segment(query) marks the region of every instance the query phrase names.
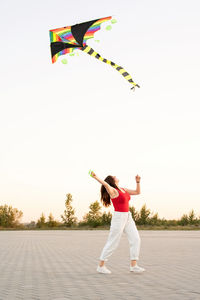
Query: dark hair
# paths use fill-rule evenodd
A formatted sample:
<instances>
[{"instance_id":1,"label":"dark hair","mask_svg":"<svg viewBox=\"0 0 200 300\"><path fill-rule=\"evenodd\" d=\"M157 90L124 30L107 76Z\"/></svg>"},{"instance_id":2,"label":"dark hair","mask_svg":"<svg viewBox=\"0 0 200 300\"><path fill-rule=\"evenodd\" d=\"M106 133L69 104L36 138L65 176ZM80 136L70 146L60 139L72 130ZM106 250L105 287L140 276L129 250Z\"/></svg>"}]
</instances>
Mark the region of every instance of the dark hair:
<instances>
[{"instance_id":1,"label":"dark hair","mask_svg":"<svg viewBox=\"0 0 200 300\"><path fill-rule=\"evenodd\" d=\"M105 207L109 207L111 205L110 196L107 191L105 187L102 184L101 189L101 200L103 204ZM106 182L111 186L114 188L116 188L118 190L117 184L116 186L113 176L110 175L108 176L103 180Z\"/></svg>"}]
</instances>

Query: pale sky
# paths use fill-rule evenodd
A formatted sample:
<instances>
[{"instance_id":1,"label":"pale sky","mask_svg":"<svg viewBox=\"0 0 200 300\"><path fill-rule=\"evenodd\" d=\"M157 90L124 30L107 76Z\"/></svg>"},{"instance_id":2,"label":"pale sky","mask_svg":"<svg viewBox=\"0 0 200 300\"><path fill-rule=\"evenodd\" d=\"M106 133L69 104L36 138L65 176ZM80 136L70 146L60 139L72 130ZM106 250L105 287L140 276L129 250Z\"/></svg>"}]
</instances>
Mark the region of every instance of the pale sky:
<instances>
[{"instance_id":1,"label":"pale sky","mask_svg":"<svg viewBox=\"0 0 200 300\"><path fill-rule=\"evenodd\" d=\"M0 205L8 204L23 211L23 222L37 220L43 211L47 217L51 211L59 221L65 207L65 195L70 192L74 198L73 205L79 220L87 212L91 203L100 199L100 185L88 175L88 170L93 169L99 177L104 178L109 174L119 177L121 187L135 188L135 174L141 175L141 195L132 197L130 204L139 209L144 203L161 217L170 218L177 218L193 209L200 216L200 154L200 141L199 137L200 119L200 90L199 86L200 74L200 1L171 0L167 1L153 0L95 1L87 0L59 1L45 0L25 1L3 0L0 6L1 50L0 61L1 66L0 111L1 144L0 151ZM112 26L112 31L105 31L106 23L88 44L104 57L111 60L124 67L141 87L133 93L125 79L116 71L109 66L79 51L79 56L69 57L64 55L52 66L49 45L49 29L71 25L111 15L119 21ZM69 59L67 66L60 63L63 58ZM99 39L101 43L96 43L94 39Z\"/></svg>"}]
</instances>

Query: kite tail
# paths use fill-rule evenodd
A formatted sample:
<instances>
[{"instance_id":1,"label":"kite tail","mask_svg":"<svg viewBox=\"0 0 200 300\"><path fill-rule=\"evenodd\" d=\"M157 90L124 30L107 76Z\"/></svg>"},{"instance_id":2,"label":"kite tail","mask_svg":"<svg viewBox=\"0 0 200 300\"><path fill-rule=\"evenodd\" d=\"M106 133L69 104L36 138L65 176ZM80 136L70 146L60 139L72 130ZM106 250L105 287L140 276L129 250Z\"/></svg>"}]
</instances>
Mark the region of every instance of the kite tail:
<instances>
[{"instance_id":1,"label":"kite tail","mask_svg":"<svg viewBox=\"0 0 200 300\"><path fill-rule=\"evenodd\" d=\"M135 87L137 87L139 88L140 86L134 82L130 74L122 67L118 65L113 62L103 58L89 46L87 45L80 49L84 52L96 58L101 61L110 65L114 68L121 74L122 74L127 81L133 85L134 86L130 89L135 89Z\"/></svg>"}]
</instances>

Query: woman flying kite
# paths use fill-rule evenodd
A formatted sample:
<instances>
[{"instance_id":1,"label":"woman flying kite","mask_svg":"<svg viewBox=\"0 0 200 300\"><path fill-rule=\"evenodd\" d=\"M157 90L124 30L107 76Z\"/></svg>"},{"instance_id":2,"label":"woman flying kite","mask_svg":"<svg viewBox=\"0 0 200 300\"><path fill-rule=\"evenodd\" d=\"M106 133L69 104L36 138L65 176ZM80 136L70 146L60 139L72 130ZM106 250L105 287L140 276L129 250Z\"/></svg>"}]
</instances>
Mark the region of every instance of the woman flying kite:
<instances>
[{"instance_id":1,"label":"woman flying kite","mask_svg":"<svg viewBox=\"0 0 200 300\"><path fill-rule=\"evenodd\" d=\"M112 272L106 268L105 263L115 250L118 246L123 232L125 232L129 241L130 249L130 271L136 273L141 273L145 271L145 269L136 265L139 258L140 246L140 237L134 221L131 214L129 210L129 203L131 195L136 195L140 194L140 176L137 175L135 179L137 184L136 190L132 190L124 188L119 187L119 181L116 176L107 176L104 181L98 177L93 171L90 171L90 176L97 180L101 185L101 201L105 207L111 206L111 201L114 207L114 211L111 222L110 231L108 236L107 241L101 253L100 257L100 261L97 267L97 272L106 274L110 274Z\"/></svg>"},{"instance_id":2,"label":"woman flying kite","mask_svg":"<svg viewBox=\"0 0 200 300\"><path fill-rule=\"evenodd\" d=\"M108 17L94 20L74 25L50 30L51 51L52 59L52 63L55 63L60 55L69 54L67 53L72 53L74 49L78 49L96 58L101 61L110 65L120 73L132 86L131 90L136 88L134 87L141 87L134 82L130 74L122 67L109 60L103 58L89 46L87 44L88 39L94 38L94 33L101 29L100 27L102 23L113 18L110 16Z\"/></svg>"}]
</instances>

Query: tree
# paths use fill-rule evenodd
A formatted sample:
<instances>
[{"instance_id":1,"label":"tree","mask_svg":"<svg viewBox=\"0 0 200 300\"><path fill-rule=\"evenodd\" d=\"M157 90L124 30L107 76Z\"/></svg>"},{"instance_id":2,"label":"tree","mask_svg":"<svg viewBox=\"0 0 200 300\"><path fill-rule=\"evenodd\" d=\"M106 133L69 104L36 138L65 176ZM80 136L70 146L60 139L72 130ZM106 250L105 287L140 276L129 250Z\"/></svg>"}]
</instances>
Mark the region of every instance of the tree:
<instances>
[{"instance_id":1,"label":"tree","mask_svg":"<svg viewBox=\"0 0 200 300\"><path fill-rule=\"evenodd\" d=\"M145 207L147 206L145 205L143 205L140 211L138 220L137 221L138 224L140 225L144 225L148 224L149 218L150 213L151 215L151 211Z\"/></svg>"},{"instance_id":2,"label":"tree","mask_svg":"<svg viewBox=\"0 0 200 300\"><path fill-rule=\"evenodd\" d=\"M132 208L130 205L129 209L135 222L137 222L139 218L139 214L136 210L135 207L132 206Z\"/></svg>"},{"instance_id":3,"label":"tree","mask_svg":"<svg viewBox=\"0 0 200 300\"><path fill-rule=\"evenodd\" d=\"M152 225L160 225L160 220L158 216L158 213L156 213L152 215L149 219L149 224Z\"/></svg>"},{"instance_id":4,"label":"tree","mask_svg":"<svg viewBox=\"0 0 200 300\"><path fill-rule=\"evenodd\" d=\"M5 206L0 206L0 226L8 228L8 227L12 227L11 228L19 226L19 222L23 215L23 212L18 210L17 208L12 208L12 206L4 205Z\"/></svg>"},{"instance_id":5,"label":"tree","mask_svg":"<svg viewBox=\"0 0 200 300\"><path fill-rule=\"evenodd\" d=\"M181 218L179 222L179 224L184 226L189 224L189 222L187 214L184 214Z\"/></svg>"},{"instance_id":6,"label":"tree","mask_svg":"<svg viewBox=\"0 0 200 300\"><path fill-rule=\"evenodd\" d=\"M84 223L88 223L87 224L92 226L95 227L99 226L101 223L102 212L101 211L101 207L98 201L93 202L89 207L90 209L89 213L88 213L83 217Z\"/></svg>"},{"instance_id":7,"label":"tree","mask_svg":"<svg viewBox=\"0 0 200 300\"><path fill-rule=\"evenodd\" d=\"M58 223L54 218L51 212L48 217L47 226L52 228L53 227L59 226L58 225Z\"/></svg>"},{"instance_id":8,"label":"tree","mask_svg":"<svg viewBox=\"0 0 200 300\"><path fill-rule=\"evenodd\" d=\"M36 222L34 221L29 222L31 223L26 224L26 227L29 228L35 228L36 226Z\"/></svg>"},{"instance_id":9,"label":"tree","mask_svg":"<svg viewBox=\"0 0 200 300\"><path fill-rule=\"evenodd\" d=\"M66 210L65 208L64 213L65 214L61 215L61 217L63 221L65 226L71 227L74 223L75 225L77 221L77 218L75 216L75 208L74 210L71 204L73 200L72 197L72 196L69 192L66 196L65 204Z\"/></svg>"},{"instance_id":10,"label":"tree","mask_svg":"<svg viewBox=\"0 0 200 300\"><path fill-rule=\"evenodd\" d=\"M46 216L42 213L41 217L39 218L36 225L38 228L42 228L46 226L45 217Z\"/></svg>"},{"instance_id":11,"label":"tree","mask_svg":"<svg viewBox=\"0 0 200 300\"><path fill-rule=\"evenodd\" d=\"M188 219L189 224L193 225L193 224L197 223L197 219L195 215L194 210L192 210L189 212Z\"/></svg>"},{"instance_id":12,"label":"tree","mask_svg":"<svg viewBox=\"0 0 200 300\"><path fill-rule=\"evenodd\" d=\"M112 217L112 214L109 212L107 213L104 211L101 217L101 224L104 225L110 225Z\"/></svg>"}]
</instances>

